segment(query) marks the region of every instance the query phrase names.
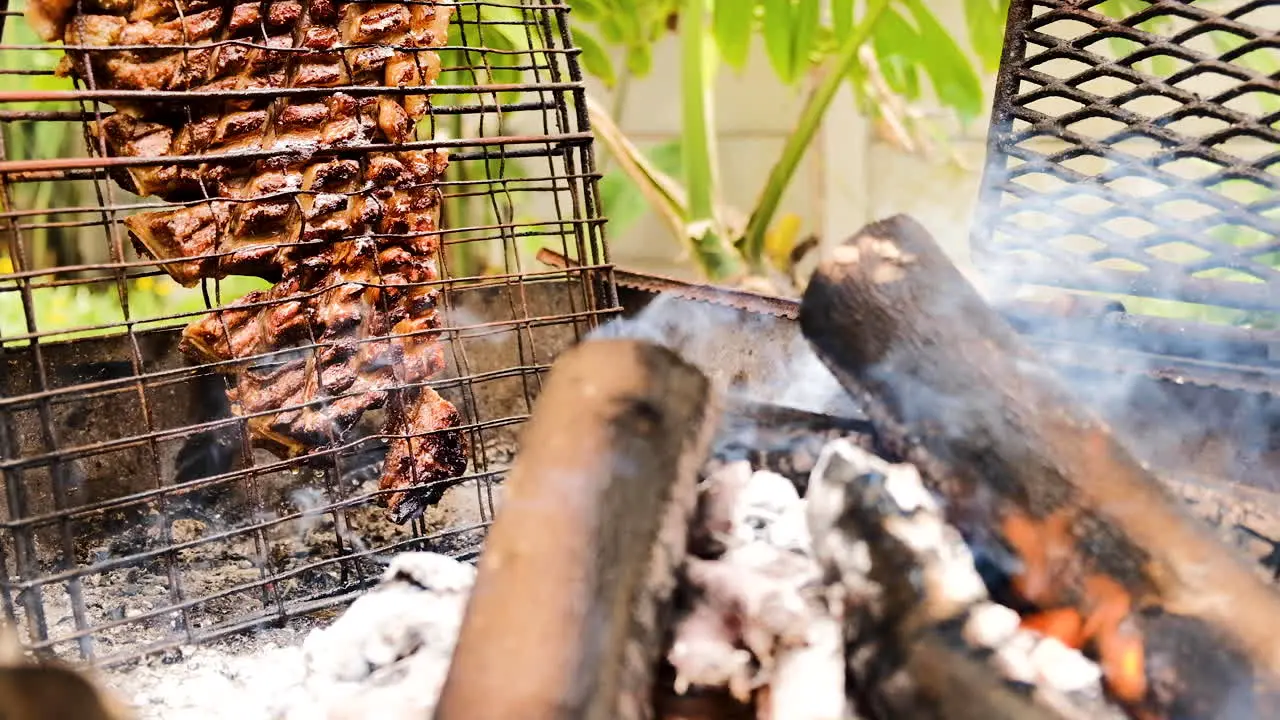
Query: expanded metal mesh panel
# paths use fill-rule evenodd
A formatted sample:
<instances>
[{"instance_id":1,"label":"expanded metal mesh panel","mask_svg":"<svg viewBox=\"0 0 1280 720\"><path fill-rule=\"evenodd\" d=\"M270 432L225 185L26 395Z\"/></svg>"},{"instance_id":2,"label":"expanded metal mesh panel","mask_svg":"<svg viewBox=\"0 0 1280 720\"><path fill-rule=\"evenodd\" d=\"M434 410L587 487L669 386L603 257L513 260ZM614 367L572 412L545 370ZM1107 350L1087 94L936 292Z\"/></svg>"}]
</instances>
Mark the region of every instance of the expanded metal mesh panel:
<instances>
[{"instance_id":1,"label":"expanded metal mesh panel","mask_svg":"<svg viewBox=\"0 0 1280 720\"><path fill-rule=\"evenodd\" d=\"M546 0L363 3L323 0L79 0L61 42L42 43L21 8L8 4L0 53L0 444L0 602L29 648L109 664L337 605L378 575L387 554L407 548L472 553L493 511L493 489L514 456L514 441L553 355L618 308L608 275L580 74L566 22L569 5ZM532 261L542 246L571 258L571 270L550 270Z\"/></svg>"},{"instance_id":2,"label":"expanded metal mesh panel","mask_svg":"<svg viewBox=\"0 0 1280 720\"><path fill-rule=\"evenodd\" d=\"M987 274L1018 282L1120 297L1130 313L1170 316L1185 322L1260 328L1274 327L1280 304L1280 156L1277 143L1280 139L1280 2L1273 0L1153 0L1014 0L1011 6L989 142L988 164L973 242L976 265Z\"/></svg>"}]
</instances>

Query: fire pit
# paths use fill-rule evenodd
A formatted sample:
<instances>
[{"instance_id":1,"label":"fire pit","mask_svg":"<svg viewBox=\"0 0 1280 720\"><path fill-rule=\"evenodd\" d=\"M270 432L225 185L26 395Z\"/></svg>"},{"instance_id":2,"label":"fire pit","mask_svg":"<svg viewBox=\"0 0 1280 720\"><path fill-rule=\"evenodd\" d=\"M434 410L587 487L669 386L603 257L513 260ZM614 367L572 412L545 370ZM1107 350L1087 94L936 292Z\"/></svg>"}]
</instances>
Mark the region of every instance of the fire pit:
<instances>
[{"instance_id":1,"label":"fire pit","mask_svg":"<svg viewBox=\"0 0 1280 720\"><path fill-rule=\"evenodd\" d=\"M528 717L765 717L1200 718L1265 716L1280 655L1280 637L1263 627L1280 602L1266 572L1241 558L1138 461L977 295L918 224L900 216L865 228L822 264L799 307L800 329L835 377L866 412L862 419L722 401L702 371L656 343L618 339L591 339L559 360L533 416L509 491L487 544L438 717ZM505 602L519 591L527 603Z\"/></svg>"}]
</instances>

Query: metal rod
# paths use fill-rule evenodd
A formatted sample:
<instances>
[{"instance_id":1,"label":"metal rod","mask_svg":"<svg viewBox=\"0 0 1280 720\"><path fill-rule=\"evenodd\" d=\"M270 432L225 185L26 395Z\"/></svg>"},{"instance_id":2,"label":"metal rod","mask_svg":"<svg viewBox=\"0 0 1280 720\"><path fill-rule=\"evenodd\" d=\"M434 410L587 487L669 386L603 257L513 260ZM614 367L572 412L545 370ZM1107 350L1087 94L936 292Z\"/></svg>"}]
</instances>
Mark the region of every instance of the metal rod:
<instances>
[{"instance_id":1,"label":"metal rod","mask_svg":"<svg viewBox=\"0 0 1280 720\"><path fill-rule=\"evenodd\" d=\"M154 157L122 157L56 158L33 160L12 160L0 161L0 175L12 173L86 169L102 169L114 167L136 167L199 164L222 160L252 160L281 157L300 156L296 150L262 150L218 153L203 155L170 155ZM396 144L355 145L343 148L325 148L309 153L305 157L329 157L354 155L371 152L422 150L455 147L479 147L542 143L571 144L591 141L591 133L568 133L556 137L514 136L421 141Z\"/></svg>"}]
</instances>

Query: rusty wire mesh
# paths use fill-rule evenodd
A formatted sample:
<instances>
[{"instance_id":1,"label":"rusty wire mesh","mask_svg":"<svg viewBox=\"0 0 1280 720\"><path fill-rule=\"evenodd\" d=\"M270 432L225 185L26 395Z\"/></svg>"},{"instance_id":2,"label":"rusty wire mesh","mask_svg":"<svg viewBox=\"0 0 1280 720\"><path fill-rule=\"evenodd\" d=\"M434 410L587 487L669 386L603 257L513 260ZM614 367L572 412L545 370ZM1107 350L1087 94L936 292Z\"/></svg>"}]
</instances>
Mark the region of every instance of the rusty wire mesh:
<instances>
[{"instance_id":1,"label":"rusty wire mesh","mask_svg":"<svg viewBox=\"0 0 1280 720\"><path fill-rule=\"evenodd\" d=\"M1263 347L1248 363L1266 362L1280 310L1280 155L1276 155L1280 136L1280 2L1267 0L1014 0L1011 5L989 139L988 161L973 239L975 264L986 273L1023 283L1121 299L1129 313L1156 318L1149 328L1162 328L1174 353L1180 337L1249 342Z\"/></svg>"},{"instance_id":2,"label":"rusty wire mesh","mask_svg":"<svg viewBox=\"0 0 1280 720\"><path fill-rule=\"evenodd\" d=\"M467 470L436 505L407 525L393 524L378 505L377 477L392 436L379 427L377 409L327 446L289 460L249 446L247 420L232 412L217 363L193 364L177 350L183 326L270 281L233 276L185 288L131 244L124 220L137 213L184 205L136 195L122 188L119 171L195 160L104 156L105 145L89 129L121 103L186 108L213 98L367 96L374 90L354 83L311 89L139 91L62 78L54 72L65 48L39 42L14 2L5 11L0 60L0 123L3 127L0 295L0 462L5 492L0 511L0 600L27 647L108 665L344 603L380 572L379 558L403 548L472 553L493 510L492 488L514 456L514 430L527 416L541 375L556 352L617 307L607 275L590 137L576 56L566 25L568 5L550 0L457 1L438 84L429 90L430 110L405 142L351 146L337 154L367 163L375 151L441 149L450 155L441 201L438 295L446 369L425 383L456 405L469 446ZM542 246L571 257L577 269L536 268L531 257ZM253 161L285 152L271 147L218 155ZM163 47L186 58L196 44ZM251 35L236 42L252 49L265 41ZM315 341L288 350L318 352Z\"/></svg>"}]
</instances>

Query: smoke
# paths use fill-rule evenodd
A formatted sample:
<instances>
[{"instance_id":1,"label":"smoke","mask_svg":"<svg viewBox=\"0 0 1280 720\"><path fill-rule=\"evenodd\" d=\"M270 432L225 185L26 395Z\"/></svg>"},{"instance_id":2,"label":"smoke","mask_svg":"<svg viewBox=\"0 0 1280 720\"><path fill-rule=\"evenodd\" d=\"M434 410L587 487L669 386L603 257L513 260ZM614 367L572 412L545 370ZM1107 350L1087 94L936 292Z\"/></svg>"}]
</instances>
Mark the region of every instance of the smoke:
<instances>
[{"instance_id":1,"label":"smoke","mask_svg":"<svg viewBox=\"0 0 1280 720\"><path fill-rule=\"evenodd\" d=\"M731 397L754 402L785 406L816 413L857 418L862 415L848 395L813 352L794 321L740 311L730 307L689 300L663 293L632 317L614 320L596 329L588 338L629 338L648 341L672 350L704 372L720 389Z\"/></svg>"},{"instance_id":2,"label":"smoke","mask_svg":"<svg viewBox=\"0 0 1280 720\"><path fill-rule=\"evenodd\" d=\"M469 341L478 341L488 343L502 342L510 334L519 332L519 329L508 324L495 325L493 316L488 318L468 307L464 307L458 302L445 309L441 308L440 313L443 320L442 327ZM519 319L519 313L509 308L504 308L495 313L495 317L504 310L513 314L513 319Z\"/></svg>"},{"instance_id":3,"label":"smoke","mask_svg":"<svg viewBox=\"0 0 1280 720\"><path fill-rule=\"evenodd\" d=\"M297 524L297 538L300 544L304 544L309 533L319 527L325 520L327 504L325 492L315 487L301 487L293 490L290 494L290 499L300 514Z\"/></svg>"},{"instance_id":4,"label":"smoke","mask_svg":"<svg viewBox=\"0 0 1280 720\"><path fill-rule=\"evenodd\" d=\"M975 255L971 264L953 249L949 253L981 296L996 309L1041 308L1014 323L1077 399L1112 425L1118 438L1136 456L1163 471L1194 481L1210 471L1190 468L1192 459L1210 461L1204 447L1222 446L1223 457L1212 470L1245 484L1276 486L1269 473L1257 471L1280 417L1280 404L1255 394L1234 395L1195 386L1207 384L1192 372L1197 366L1221 378L1241 377L1230 365L1268 365L1267 345L1280 340L1280 334L1247 326L1259 316L1223 308L1157 299L1178 295L1188 275L1170 252L1197 253L1177 235L1230 249L1230 244L1197 229L1221 220L1195 221L1180 204L1134 192L1131 206L1119 205L1092 216L1099 197L1094 185L1077 190L1046 173L1024 173L1014 181L1033 190L1017 204L975 208L974 228L993 228L997 251ZM1112 200L1126 195L1124 181L1175 173L1122 143L1117 150L1095 152L1063 163L1087 176L1110 167ZM953 214L921 202L913 207L910 215L940 236L955 222ZM1104 272L1113 284L1118 271L1139 269L1124 254L1143 262L1149 272L1133 272L1130 285L1109 293L1071 289L1084 286L1102 287ZM933 311L958 323L972 320L956 316L944 297ZM1219 281L1219 287L1257 288L1256 284ZM1049 273L1062 277L1062 289L1047 285ZM1090 237L1112 242L1118 253L1111 253ZM1156 227L1139 216L1158 220ZM1120 238L1136 238L1126 245ZM1047 155L1050 150L1028 150Z\"/></svg>"},{"instance_id":5,"label":"smoke","mask_svg":"<svg viewBox=\"0 0 1280 720\"><path fill-rule=\"evenodd\" d=\"M1125 343L1135 340L1156 351L1151 325L1163 323L1174 329L1180 351L1206 368L1242 362L1241 350L1259 346L1241 341L1243 330L1224 327L1219 333L1202 333L1194 323L1151 318L1146 301L1031 285L1023 280L1036 262L1023 252L985 256L976 267L961 270L982 298L999 310L1026 306L1063 309L1062 298L1075 298L1073 308L1061 318L1038 309L1039 325L1017 327L1036 355L1016 360L1022 372L1053 375L1075 399L1111 425L1119 441L1140 460L1181 480L1194 481L1213 475L1256 486L1277 485L1269 473L1260 471L1280 416L1280 403L1265 396L1204 391L1181 376L1182 364L1162 354L1126 349ZM599 328L591 337L628 337L646 340L673 349L701 369L732 397L832 415L860 418L862 414L810 348L795 322L663 294L634 316L613 321ZM971 324L951 297L935 297L928 311L950 323ZM948 413L958 434L975 411L999 412L994 401L989 408L958 406ZM881 368L881 372L911 372L909 358L898 358ZM946 402L922 388L909 399L913 403ZM927 227L936 226L944 219L919 211L911 215ZM1090 260L1082 255L1076 272L1088 274ZM966 393L965 402L981 403L981 393ZM990 215L979 211L979 222Z\"/></svg>"}]
</instances>

